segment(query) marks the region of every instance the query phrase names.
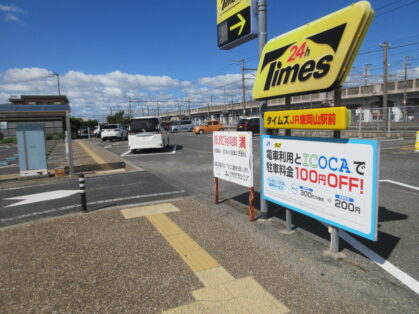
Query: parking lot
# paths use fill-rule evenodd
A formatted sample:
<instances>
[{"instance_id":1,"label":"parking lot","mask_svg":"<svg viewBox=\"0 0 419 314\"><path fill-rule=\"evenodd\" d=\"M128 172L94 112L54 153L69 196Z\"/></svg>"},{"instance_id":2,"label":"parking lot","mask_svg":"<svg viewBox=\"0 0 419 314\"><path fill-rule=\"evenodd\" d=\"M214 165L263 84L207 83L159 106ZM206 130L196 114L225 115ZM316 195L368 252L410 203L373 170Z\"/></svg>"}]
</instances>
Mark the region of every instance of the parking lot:
<instances>
[{"instance_id":1,"label":"parking lot","mask_svg":"<svg viewBox=\"0 0 419 314\"><path fill-rule=\"evenodd\" d=\"M96 138L81 140L93 151L84 155L96 155L110 162L120 159L130 165L131 171L106 172L89 175L86 180L89 216L76 216L80 209L80 197L77 192L78 178L67 178L9 187L3 184L0 190L0 200L3 208L0 219L4 237L0 238L4 251L11 252L7 239L15 230L28 241L26 232L30 230L41 238L44 231L54 237L54 232L65 230L63 237L70 239L77 233L86 238L77 250L85 253L89 265L97 264L96 257L84 250L91 244L106 248L101 258L102 272L113 278L118 287L144 276L133 268L128 276L106 266L117 262L130 268L134 259L143 254L141 267L148 268L146 261L156 258L179 259L169 250L164 249L156 256L152 245L138 246L143 237L155 241L158 247L165 245L155 238L155 231L141 221L121 224L119 211L127 207L170 202L181 208L181 214L171 213L167 214L187 231L199 244L237 279L251 275L279 302L295 312L307 313L318 311L332 312L342 308L354 313L414 312L419 302L416 289L419 276L417 238L419 170L417 166L419 155L412 151L413 140L381 140L378 242L374 242L341 232L340 250L347 257L342 260L335 260L323 255L329 245L329 235L326 227L317 221L301 214L293 213L294 233L288 234L280 233L284 228L284 210L272 204L268 205L273 218L250 223L247 216L248 194L246 188L220 180L220 205L213 205L212 134L198 135L187 133L170 134L170 146L164 149L151 149L133 153L129 151L127 141L102 141ZM167 282L151 279L142 285L155 289L171 296L144 303L147 312L176 308L194 301L188 292L203 287L175 260L177 271L166 273L174 280ZM93 268L86 266L81 273L71 271L67 275L91 278L79 284L92 290L91 281L96 281L104 292L106 284ZM260 191L260 138L257 134L253 139L256 200ZM61 269L52 262L58 258L69 263L73 260L60 250L57 242L55 249L37 260L45 260L48 269ZM126 303L126 299L121 295L118 302L108 304L103 296L97 296L102 305L116 310L141 308L141 302ZM28 196L50 191L67 191L69 195L30 204ZM40 276L36 279L51 285L51 280L63 285L63 271L51 271L51 279ZM106 243L124 243L133 254L116 250ZM82 298L84 308L94 308L94 294ZM151 278L160 278L159 263L149 271ZM105 253L111 249L117 257L115 261ZM47 247L40 241L36 247L43 252ZM177 276L184 277L180 287L175 284ZM141 229L138 240L134 230L137 225ZM27 258L25 251L20 251L23 260ZM35 302L40 310L45 304ZM74 269L74 265L70 264L65 268ZM6 274L7 280L16 280ZM37 256L37 252L31 251L32 256ZM61 216L58 220L46 220ZM28 223L40 219L40 223Z\"/></svg>"},{"instance_id":2,"label":"parking lot","mask_svg":"<svg viewBox=\"0 0 419 314\"><path fill-rule=\"evenodd\" d=\"M353 236L357 241L414 278L419 278L418 255L415 239L419 233L419 229L414 222L418 221L419 183L419 154L413 152L414 141L401 139L388 140L383 138L380 142L381 149L380 168L379 207L379 226L378 241L374 242ZM203 195L208 199L212 198L213 188L212 149L212 134L197 135L190 133L170 134L170 147L163 150L148 150L133 154L128 151L127 142L119 142L107 143L92 139L97 144L173 184L183 189L192 195ZM306 216L294 212L293 221L298 230L315 239L328 240L329 236L325 227L318 222ZM226 182L220 182L220 198L226 201L243 205L247 205L247 192L245 188ZM253 137L254 144L255 190L260 192L260 160L259 135ZM271 211L279 218L284 219L284 212L276 206L270 204ZM342 241L342 246L350 250L359 251ZM308 246L306 250L313 250ZM295 244L304 246L304 243Z\"/></svg>"}]
</instances>

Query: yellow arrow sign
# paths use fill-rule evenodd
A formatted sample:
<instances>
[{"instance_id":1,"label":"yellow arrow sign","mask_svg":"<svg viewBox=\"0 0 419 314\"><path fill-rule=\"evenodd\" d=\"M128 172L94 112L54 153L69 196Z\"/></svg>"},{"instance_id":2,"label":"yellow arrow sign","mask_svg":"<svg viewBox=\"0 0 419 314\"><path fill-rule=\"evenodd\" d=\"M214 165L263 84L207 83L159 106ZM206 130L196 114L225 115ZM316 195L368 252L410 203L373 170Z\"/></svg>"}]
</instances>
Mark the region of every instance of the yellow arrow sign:
<instances>
[{"instance_id":1,"label":"yellow arrow sign","mask_svg":"<svg viewBox=\"0 0 419 314\"><path fill-rule=\"evenodd\" d=\"M239 22L234 25L230 27L230 31L231 31L239 27L240 27L240 29L238 33L239 37L240 36L243 30L246 23L246 21L240 13L238 14L237 15L240 20L240 22Z\"/></svg>"}]
</instances>

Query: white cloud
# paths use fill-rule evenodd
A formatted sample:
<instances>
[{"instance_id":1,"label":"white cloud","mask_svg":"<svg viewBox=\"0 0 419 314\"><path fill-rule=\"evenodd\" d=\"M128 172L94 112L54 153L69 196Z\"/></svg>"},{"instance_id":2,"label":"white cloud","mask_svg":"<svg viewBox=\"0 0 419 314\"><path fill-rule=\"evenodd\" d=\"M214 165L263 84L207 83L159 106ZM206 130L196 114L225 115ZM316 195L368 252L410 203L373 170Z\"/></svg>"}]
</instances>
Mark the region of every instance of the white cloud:
<instances>
[{"instance_id":1,"label":"white cloud","mask_svg":"<svg viewBox=\"0 0 419 314\"><path fill-rule=\"evenodd\" d=\"M19 21L19 19L16 15L9 13L7 13L5 17L5 21Z\"/></svg>"},{"instance_id":2,"label":"white cloud","mask_svg":"<svg viewBox=\"0 0 419 314\"><path fill-rule=\"evenodd\" d=\"M212 77L205 77L194 82L186 81L180 81L166 75L158 76L152 76L140 74L130 74L118 71L102 74L90 74L77 71L69 71L59 76L60 80L61 93L69 98L73 115L78 116L82 115L102 119L109 113L110 105L115 110L127 110L129 97L135 100L149 101L148 103L140 102L132 103L136 114L141 114L142 110L148 106L152 108L156 108L156 101L160 101L159 106L162 111L178 110L178 105L185 109L187 98L191 107L201 106L207 104L212 100L214 105L228 102L241 100L241 74L229 74ZM6 103L10 96L18 96L26 94L57 94L57 78L49 69L33 67L35 68L14 68L0 73L0 103ZM246 81L248 96L251 90L251 81Z\"/></svg>"},{"instance_id":3,"label":"white cloud","mask_svg":"<svg viewBox=\"0 0 419 314\"><path fill-rule=\"evenodd\" d=\"M23 13L24 11L15 6L11 5L0 5L0 11L9 12L19 13Z\"/></svg>"},{"instance_id":4,"label":"white cloud","mask_svg":"<svg viewBox=\"0 0 419 314\"><path fill-rule=\"evenodd\" d=\"M21 20L20 19L17 14L21 14L26 13L25 11L13 5L0 5L0 11L6 13L4 17L4 21L9 22L9 21L13 22L17 22Z\"/></svg>"}]
</instances>

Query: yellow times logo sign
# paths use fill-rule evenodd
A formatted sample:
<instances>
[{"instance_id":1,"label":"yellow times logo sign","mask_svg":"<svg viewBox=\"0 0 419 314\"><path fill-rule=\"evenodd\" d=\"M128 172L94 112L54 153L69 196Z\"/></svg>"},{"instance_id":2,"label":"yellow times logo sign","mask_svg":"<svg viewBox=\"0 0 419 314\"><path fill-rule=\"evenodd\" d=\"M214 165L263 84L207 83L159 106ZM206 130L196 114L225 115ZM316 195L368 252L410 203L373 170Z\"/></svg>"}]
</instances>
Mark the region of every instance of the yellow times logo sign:
<instances>
[{"instance_id":1,"label":"yellow times logo sign","mask_svg":"<svg viewBox=\"0 0 419 314\"><path fill-rule=\"evenodd\" d=\"M280 96L330 90L340 85L346 77L373 17L373 12L368 2L362 1L348 7L273 39L266 44L262 52L253 89L253 98L258 99L265 99Z\"/></svg>"}]
</instances>

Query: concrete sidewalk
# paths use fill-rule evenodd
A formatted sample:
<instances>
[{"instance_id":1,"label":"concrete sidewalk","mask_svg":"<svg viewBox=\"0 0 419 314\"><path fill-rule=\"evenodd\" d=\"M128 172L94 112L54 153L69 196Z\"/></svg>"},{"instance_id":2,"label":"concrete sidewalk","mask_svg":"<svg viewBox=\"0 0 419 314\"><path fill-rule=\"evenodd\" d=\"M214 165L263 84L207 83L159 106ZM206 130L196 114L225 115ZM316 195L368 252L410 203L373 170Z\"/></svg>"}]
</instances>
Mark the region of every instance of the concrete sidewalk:
<instances>
[{"instance_id":1,"label":"concrete sidewalk","mask_svg":"<svg viewBox=\"0 0 419 314\"><path fill-rule=\"evenodd\" d=\"M88 173L103 173L138 170L138 166L137 168L125 162L119 157L95 144L84 140L73 140L73 154L74 170L76 174L81 172ZM0 174L0 181L27 180L56 176L56 169L60 169L68 174L68 170L69 164L65 157L65 144L61 141L57 141L48 146L48 158L47 162L49 176L35 176L21 177L19 173L19 168L15 168L13 172L11 173Z\"/></svg>"},{"instance_id":2,"label":"concrete sidewalk","mask_svg":"<svg viewBox=\"0 0 419 314\"><path fill-rule=\"evenodd\" d=\"M311 256L283 242L278 246L272 238L261 236L261 230L276 229L265 222L249 223L248 217L226 205L209 205L201 199L187 198L158 204L144 204L126 208L113 208L81 214L74 214L0 229L0 306L3 313L40 312L115 313L286 313L290 311L296 313L412 313L417 310L416 301L399 294L401 289L378 278L367 284L363 281L372 275L353 264Z\"/></svg>"}]
</instances>

